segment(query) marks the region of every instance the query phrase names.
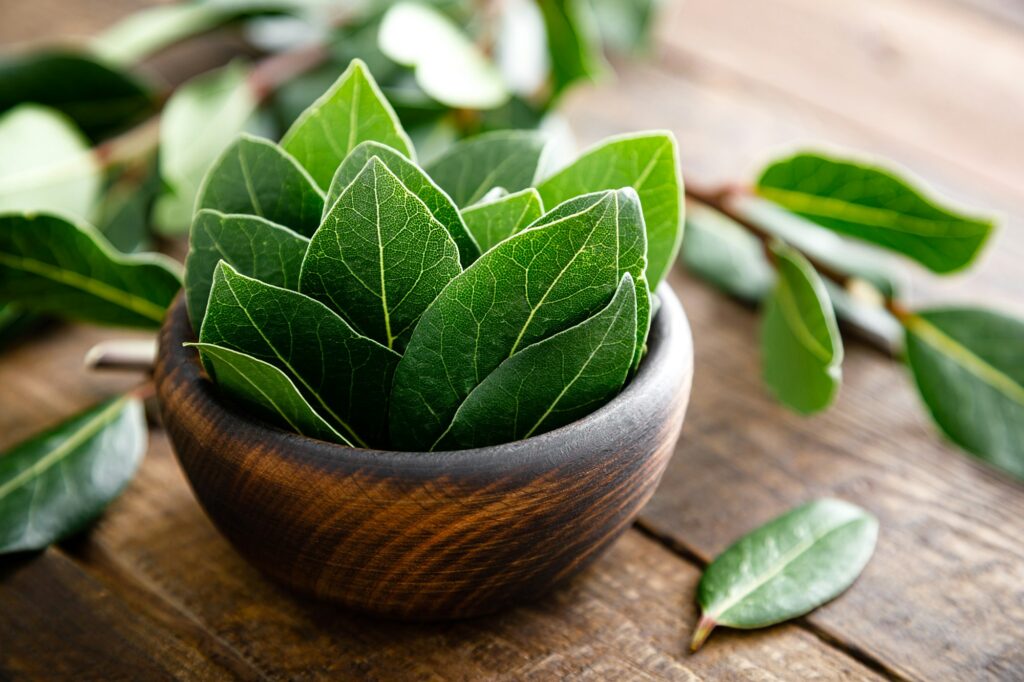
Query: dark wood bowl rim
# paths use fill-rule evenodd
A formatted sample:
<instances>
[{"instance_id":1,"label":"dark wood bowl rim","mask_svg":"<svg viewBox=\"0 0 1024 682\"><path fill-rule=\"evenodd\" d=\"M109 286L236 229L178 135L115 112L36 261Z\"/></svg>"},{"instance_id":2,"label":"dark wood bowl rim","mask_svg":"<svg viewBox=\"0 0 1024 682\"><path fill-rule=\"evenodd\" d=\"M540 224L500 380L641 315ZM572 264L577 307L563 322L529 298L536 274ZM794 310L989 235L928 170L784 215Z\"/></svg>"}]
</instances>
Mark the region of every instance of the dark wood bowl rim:
<instances>
[{"instance_id":1,"label":"dark wood bowl rim","mask_svg":"<svg viewBox=\"0 0 1024 682\"><path fill-rule=\"evenodd\" d=\"M181 345L194 339L181 294L170 309L161 338L158 361L158 394L165 383L190 386L190 397L198 409L216 413L218 424L237 437L240 445L274 442L279 456L333 468L330 463L343 461L346 470L351 467L390 468L399 477L402 471L441 475L468 467L478 470L503 471L539 465L546 469L600 448L601 440L609 436L621 437L622 430L635 426L630 421L641 405L662 400L664 394L690 390L677 384L690 378L693 361L692 340L689 325L681 304L669 286L663 283L657 291L661 306L653 321L648 340L648 351L636 374L619 395L590 414L572 423L524 440L470 449L427 452L380 450L348 447L288 432L240 413L221 400L203 371L195 348ZM162 399L162 410L173 411L174 407ZM529 462L543 457L543 462Z\"/></svg>"}]
</instances>

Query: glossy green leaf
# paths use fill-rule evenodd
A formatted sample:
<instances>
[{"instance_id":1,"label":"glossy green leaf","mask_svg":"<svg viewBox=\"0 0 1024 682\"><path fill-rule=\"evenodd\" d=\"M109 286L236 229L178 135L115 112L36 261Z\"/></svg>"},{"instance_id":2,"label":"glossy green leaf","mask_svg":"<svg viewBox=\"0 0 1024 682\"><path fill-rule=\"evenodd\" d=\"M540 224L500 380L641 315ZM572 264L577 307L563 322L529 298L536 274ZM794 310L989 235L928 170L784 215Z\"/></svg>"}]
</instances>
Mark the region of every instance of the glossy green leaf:
<instances>
[{"instance_id":1,"label":"glossy green leaf","mask_svg":"<svg viewBox=\"0 0 1024 682\"><path fill-rule=\"evenodd\" d=\"M36 105L28 104L19 106L0 116L0 199L0 212L31 211L45 211L56 212L83 219L88 217L101 189L102 170L86 139L71 121L57 111Z\"/></svg>"},{"instance_id":2,"label":"glossy green leaf","mask_svg":"<svg viewBox=\"0 0 1024 682\"><path fill-rule=\"evenodd\" d=\"M172 192L160 198L156 207L155 219L159 230L169 234L181 233L188 229L201 184L209 168L245 128L256 108L257 100L247 80L248 70L242 63L233 63L221 69L204 73L178 88L167 103L160 124L160 173Z\"/></svg>"},{"instance_id":3,"label":"glossy green leaf","mask_svg":"<svg viewBox=\"0 0 1024 682\"><path fill-rule=\"evenodd\" d=\"M88 55L67 51L42 51L0 58L0 113L24 103L32 102L59 110L74 121L93 141L104 137L137 121L152 111L154 102L147 88L131 74L113 68Z\"/></svg>"},{"instance_id":4,"label":"glossy green leaf","mask_svg":"<svg viewBox=\"0 0 1024 682\"><path fill-rule=\"evenodd\" d=\"M344 317L360 333L400 352L405 346L421 314L451 279L461 272L458 248L445 227L435 219L426 205L377 157L372 157L336 201L311 242L302 266L300 290L326 304Z\"/></svg>"},{"instance_id":5,"label":"glossy green leaf","mask_svg":"<svg viewBox=\"0 0 1024 682\"><path fill-rule=\"evenodd\" d=\"M287 228L254 216L222 213L205 208L197 214L190 232L189 252L185 265L185 290L186 302L193 329L200 329L203 320L216 266L222 259L240 273L280 287L297 289L302 261L308 248L309 240Z\"/></svg>"},{"instance_id":6,"label":"glossy green leaf","mask_svg":"<svg viewBox=\"0 0 1024 682\"><path fill-rule=\"evenodd\" d=\"M629 188L583 196L556 207L531 227L490 250L449 284L422 315L395 375L390 417L392 442L399 449L428 450L434 447L469 394L506 359L534 343L579 323L606 305L624 272L637 277L643 272L645 248L643 222L636 193Z\"/></svg>"},{"instance_id":7,"label":"glossy green leaf","mask_svg":"<svg viewBox=\"0 0 1024 682\"><path fill-rule=\"evenodd\" d=\"M217 345L241 352L274 365L296 384L302 394L336 430L358 446L383 445L386 434L388 393L399 356L377 343L358 334L341 318L321 303L299 293L264 283L240 274L223 262L217 266L206 315L200 333L200 341Z\"/></svg>"},{"instance_id":8,"label":"glossy green leaf","mask_svg":"<svg viewBox=\"0 0 1024 682\"><path fill-rule=\"evenodd\" d=\"M207 343L190 344L200 351L204 366L214 382L228 397L238 402L265 420L295 433L315 439L347 445L352 445L314 410L286 374L270 363L231 349Z\"/></svg>"},{"instance_id":9,"label":"glossy green leaf","mask_svg":"<svg viewBox=\"0 0 1024 682\"><path fill-rule=\"evenodd\" d=\"M762 370L765 382L779 401L792 409L805 414L821 411L831 403L840 384L843 346L827 291L819 275L800 253L780 242L775 242L772 247L779 275L775 288L765 303L761 331Z\"/></svg>"},{"instance_id":10,"label":"glossy green leaf","mask_svg":"<svg viewBox=\"0 0 1024 682\"><path fill-rule=\"evenodd\" d=\"M647 277L653 290L662 281L677 256L682 240L681 218L683 211L680 204L683 188L675 139L669 132L648 132L607 139L583 153L577 160L539 184L538 188L545 205L554 205L579 194L627 186L633 187L639 195L647 228L648 256L649 263Z\"/></svg>"},{"instance_id":11,"label":"glossy green leaf","mask_svg":"<svg viewBox=\"0 0 1024 682\"><path fill-rule=\"evenodd\" d=\"M126 255L117 253L101 235L85 224L75 224L61 217L46 214L32 215L0 215L0 302L14 302L24 309L55 313L65 317L103 324L152 328L160 325L167 309L181 285L176 264L161 255Z\"/></svg>"},{"instance_id":12,"label":"glossy green leaf","mask_svg":"<svg viewBox=\"0 0 1024 682\"><path fill-rule=\"evenodd\" d=\"M511 193L534 185L546 141L540 133L529 131L501 131L479 135L462 141L452 146L447 152L427 166L426 171L442 189L462 208L478 202L491 188L502 187Z\"/></svg>"},{"instance_id":13,"label":"glossy green leaf","mask_svg":"<svg viewBox=\"0 0 1024 682\"><path fill-rule=\"evenodd\" d=\"M481 250L485 252L503 240L523 230L543 214L543 203L538 192L532 188L511 194L507 194L493 200L475 204L463 210L462 215L469 232L473 235Z\"/></svg>"},{"instance_id":14,"label":"glossy green leaf","mask_svg":"<svg viewBox=\"0 0 1024 682\"><path fill-rule=\"evenodd\" d=\"M970 216L940 205L907 182L886 169L810 153L800 153L772 164L765 169L757 182L757 193L786 209L823 227L885 247L915 260L935 272L948 273L961 269L973 261L993 229L993 220Z\"/></svg>"},{"instance_id":15,"label":"glossy green leaf","mask_svg":"<svg viewBox=\"0 0 1024 682\"><path fill-rule=\"evenodd\" d=\"M607 69L601 50L595 21L585 0L545 0L539 3L544 19L549 52L554 95L558 94L578 80L592 80Z\"/></svg>"},{"instance_id":16,"label":"glossy green leaf","mask_svg":"<svg viewBox=\"0 0 1024 682\"><path fill-rule=\"evenodd\" d=\"M414 150L393 109L381 92L364 62L355 59L329 90L314 102L292 125L282 139L281 146L303 165L321 188L328 188L338 166L360 142L375 141L388 145L410 158L415 159Z\"/></svg>"},{"instance_id":17,"label":"glossy green leaf","mask_svg":"<svg viewBox=\"0 0 1024 682\"><path fill-rule=\"evenodd\" d=\"M944 308L918 312L905 318L907 360L924 401L939 427L956 443L983 459L1024 479L1024 321L994 311L968 308Z\"/></svg>"},{"instance_id":18,"label":"glossy green leaf","mask_svg":"<svg viewBox=\"0 0 1024 682\"><path fill-rule=\"evenodd\" d=\"M210 167L199 191L197 209L210 208L226 214L250 214L289 228L302 235L311 236L319 226L324 207L324 196L308 173L291 157L275 144L267 140L243 133Z\"/></svg>"},{"instance_id":19,"label":"glossy green leaf","mask_svg":"<svg viewBox=\"0 0 1024 682\"><path fill-rule=\"evenodd\" d=\"M81 530L97 517L131 480L146 450L147 429L141 400L125 396L95 406L22 443L0 456L0 554L41 549Z\"/></svg>"},{"instance_id":20,"label":"glossy green leaf","mask_svg":"<svg viewBox=\"0 0 1024 682\"><path fill-rule=\"evenodd\" d=\"M350 185L371 158L376 157L397 177L402 184L425 204L435 219L445 227L458 247L461 265L467 266L479 257L481 250L467 228L461 215L449 196L435 184L433 180L415 164L394 149L380 143L370 141L362 143L355 147L338 168L328 190L324 210L325 217L346 188Z\"/></svg>"},{"instance_id":21,"label":"glossy green leaf","mask_svg":"<svg viewBox=\"0 0 1024 682\"><path fill-rule=\"evenodd\" d=\"M603 309L584 321L516 352L493 371L468 395L456 413L447 434L438 443L438 449L471 448L516 441L546 432L572 422L592 412L617 394L628 376L636 349L637 306L635 285L627 271L610 303Z\"/></svg>"},{"instance_id":22,"label":"glossy green leaf","mask_svg":"<svg viewBox=\"0 0 1024 682\"><path fill-rule=\"evenodd\" d=\"M396 62L414 68L416 82L427 95L449 107L477 109L490 109L505 103L510 95L497 68L463 31L441 12L427 5L409 2L399 2L388 9L381 22L378 35L378 42L381 52Z\"/></svg>"},{"instance_id":23,"label":"glossy green leaf","mask_svg":"<svg viewBox=\"0 0 1024 682\"><path fill-rule=\"evenodd\" d=\"M838 596L856 580L872 555L878 534L878 522L871 514L849 503L833 499L822 499L798 507L744 536L715 559L705 571L698 589L698 600L703 614L694 635L691 648L698 649L716 625L746 629L764 627L803 615Z\"/></svg>"},{"instance_id":24,"label":"glossy green leaf","mask_svg":"<svg viewBox=\"0 0 1024 682\"><path fill-rule=\"evenodd\" d=\"M743 227L716 211L699 204L687 208L685 235L682 251L683 259L689 270L726 293L748 302L758 302L768 295L775 281L775 273L765 256L761 242Z\"/></svg>"}]
</instances>

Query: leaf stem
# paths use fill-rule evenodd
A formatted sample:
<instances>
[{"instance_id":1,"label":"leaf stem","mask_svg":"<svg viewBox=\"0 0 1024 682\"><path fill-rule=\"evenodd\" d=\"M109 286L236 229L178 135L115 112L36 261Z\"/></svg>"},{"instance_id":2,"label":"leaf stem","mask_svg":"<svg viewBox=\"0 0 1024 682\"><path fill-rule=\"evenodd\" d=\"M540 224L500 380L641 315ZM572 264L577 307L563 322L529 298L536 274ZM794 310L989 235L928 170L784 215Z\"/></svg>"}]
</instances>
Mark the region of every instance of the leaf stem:
<instances>
[{"instance_id":1,"label":"leaf stem","mask_svg":"<svg viewBox=\"0 0 1024 682\"><path fill-rule=\"evenodd\" d=\"M775 259L770 247L775 236L756 222L748 218L736 204L736 199L753 194L749 188L735 184L727 184L712 188L704 187L686 180L685 185L686 197L688 201L718 212L742 227L760 241L764 249L767 260L775 267ZM859 279L797 248L819 273L844 289L849 291ZM902 323L910 313L893 295L882 294L882 306L898 320ZM864 330L860 336L880 351L892 355L892 350L877 341L874 335Z\"/></svg>"},{"instance_id":2,"label":"leaf stem","mask_svg":"<svg viewBox=\"0 0 1024 682\"><path fill-rule=\"evenodd\" d=\"M691 654L697 652L705 642L717 624L713 618L706 614L702 614L697 624L692 637L690 645Z\"/></svg>"}]
</instances>

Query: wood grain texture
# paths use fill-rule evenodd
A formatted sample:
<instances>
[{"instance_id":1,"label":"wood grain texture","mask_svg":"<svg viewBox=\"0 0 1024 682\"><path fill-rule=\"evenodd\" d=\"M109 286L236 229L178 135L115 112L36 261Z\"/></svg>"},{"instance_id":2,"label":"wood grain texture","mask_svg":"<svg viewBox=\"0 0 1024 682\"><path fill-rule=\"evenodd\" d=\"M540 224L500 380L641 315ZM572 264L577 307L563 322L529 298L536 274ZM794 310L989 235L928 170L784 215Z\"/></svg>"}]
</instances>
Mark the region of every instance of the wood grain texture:
<instances>
[{"instance_id":1,"label":"wood grain texture","mask_svg":"<svg viewBox=\"0 0 1024 682\"><path fill-rule=\"evenodd\" d=\"M195 349L181 346L193 337L180 299L172 308L161 335L155 379L164 422L198 499L224 534L256 566L292 587L366 612L410 619L435 619L477 615L534 598L586 566L625 529L652 494L676 442L686 408L692 374L692 344L684 313L668 289L661 291L663 306L652 326L648 353L638 372L619 396L583 419L537 437L494 447L435 453L392 452L347 448L290 434L254 421L223 401L202 372Z\"/></svg>"}]
</instances>

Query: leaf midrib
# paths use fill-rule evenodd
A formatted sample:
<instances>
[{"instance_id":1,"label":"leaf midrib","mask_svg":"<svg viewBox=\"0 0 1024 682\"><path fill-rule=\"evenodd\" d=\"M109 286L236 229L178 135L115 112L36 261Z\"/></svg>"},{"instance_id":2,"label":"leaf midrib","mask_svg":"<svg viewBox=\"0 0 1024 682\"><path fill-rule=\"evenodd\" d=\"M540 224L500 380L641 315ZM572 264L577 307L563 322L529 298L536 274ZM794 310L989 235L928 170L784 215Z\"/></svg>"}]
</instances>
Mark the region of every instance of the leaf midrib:
<instances>
[{"instance_id":1,"label":"leaf midrib","mask_svg":"<svg viewBox=\"0 0 1024 682\"><path fill-rule=\"evenodd\" d=\"M112 286L102 281L31 258L12 254L0 253L0 264L30 273L85 292L158 323L163 320L165 309L157 304Z\"/></svg>"},{"instance_id":2,"label":"leaf midrib","mask_svg":"<svg viewBox=\"0 0 1024 682\"><path fill-rule=\"evenodd\" d=\"M908 331L917 335L920 339L939 352L948 357L970 373L1014 402L1024 407L1024 387L1014 381L1014 380L934 325L918 315L911 315L903 322Z\"/></svg>"},{"instance_id":3,"label":"leaf midrib","mask_svg":"<svg viewBox=\"0 0 1024 682\"><path fill-rule=\"evenodd\" d=\"M724 616L741 601L754 593L780 574L793 563L819 543L840 530L863 521L863 518L853 518L847 521L832 527L822 534L811 536L809 540L798 544L791 551L786 553L776 567L751 583L739 593L726 599L716 610L711 611L707 614L717 621Z\"/></svg>"},{"instance_id":4,"label":"leaf midrib","mask_svg":"<svg viewBox=\"0 0 1024 682\"><path fill-rule=\"evenodd\" d=\"M757 190L763 197L795 212L818 217L859 223L868 226L916 236L944 239L961 239L982 236L990 228L987 224L975 220L952 217L941 219L921 218L889 209L861 205L833 197L823 197L809 193L761 185ZM952 227L971 227L971 231L963 233L941 232L936 229L943 224Z\"/></svg>"},{"instance_id":5,"label":"leaf midrib","mask_svg":"<svg viewBox=\"0 0 1024 682\"><path fill-rule=\"evenodd\" d=\"M20 487L24 482L35 478L65 459L79 446L115 420L121 409L128 401L128 397L123 397L110 405L80 427L78 431L33 464L5 483L0 486L0 501L12 491Z\"/></svg>"},{"instance_id":6,"label":"leaf midrib","mask_svg":"<svg viewBox=\"0 0 1024 682\"><path fill-rule=\"evenodd\" d=\"M834 353L830 353L828 349L816 339L804 320L800 312L795 299L795 292L785 277L780 277L777 298L783 315L789 327L794 333L802 345L826 364L831 364L834 359Z\"/></svg>"}]
</instances>

